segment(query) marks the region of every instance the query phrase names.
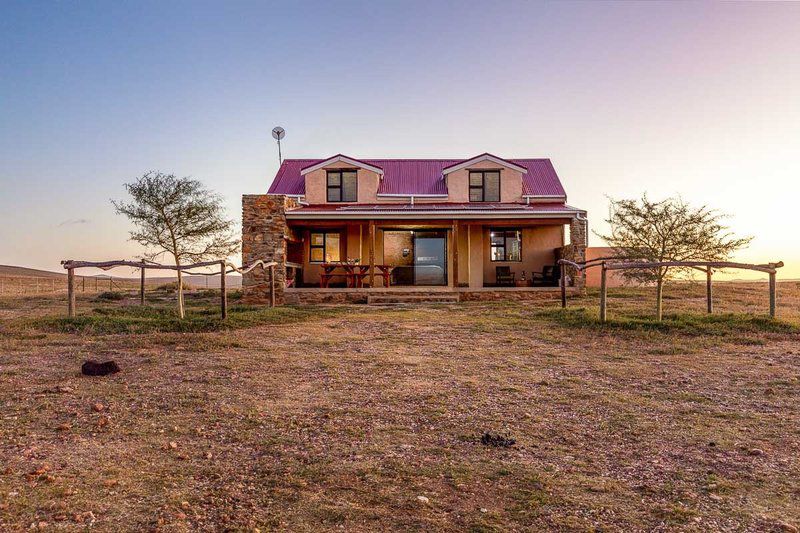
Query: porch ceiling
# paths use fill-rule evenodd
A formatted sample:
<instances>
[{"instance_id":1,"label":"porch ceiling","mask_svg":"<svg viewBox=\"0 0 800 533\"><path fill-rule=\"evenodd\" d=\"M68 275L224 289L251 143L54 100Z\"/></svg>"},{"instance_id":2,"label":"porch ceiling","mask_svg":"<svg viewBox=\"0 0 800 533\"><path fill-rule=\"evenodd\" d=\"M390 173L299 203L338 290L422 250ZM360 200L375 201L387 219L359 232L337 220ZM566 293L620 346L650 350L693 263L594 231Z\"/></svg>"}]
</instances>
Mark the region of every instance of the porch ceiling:
<instances>
[{"instance_id":1,"label":"porch ceiling","mask_svg":"<svg viewBox=\"0 0 800 533\"><path fill-rule=\"evenodd\" d=\"M571 218L578 215L585 215L586 212L562 203L512 204L489 203L485 204L453 203L430 203L426 204L355 204L342 206L327 204L307 206L286 212L286 217L293 220L300 219L414 219L480 219L487 220L496 219L523 218L534 219Z\"/></svg>"}]
</instances>

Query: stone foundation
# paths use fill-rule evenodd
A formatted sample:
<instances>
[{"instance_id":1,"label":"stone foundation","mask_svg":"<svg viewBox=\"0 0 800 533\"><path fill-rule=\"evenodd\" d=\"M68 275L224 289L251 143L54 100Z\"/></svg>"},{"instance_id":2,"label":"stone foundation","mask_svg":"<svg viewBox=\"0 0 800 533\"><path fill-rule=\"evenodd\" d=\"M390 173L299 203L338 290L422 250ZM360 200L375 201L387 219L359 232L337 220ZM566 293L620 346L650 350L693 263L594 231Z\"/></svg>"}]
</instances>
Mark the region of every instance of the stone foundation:
<instances>
[{"instance_id":1,"label":"stone foundation","mask_svg":"<svg viewBox=\"0 0 800 533\"><path fill-rule=\"evenodd\" d=\"M285 291L285 303L291 305L342 304L366 304L369 294L386 296L399 295L422 295L426 292L415 289L406 291L400 290L339 289L314 289L308 288L298 289L290 288ZM532 288L510 289L482 289L478 290L460 289L456 291L430 291L431 295L458 293L460 301L533 301L560 300L560 288ZM570 296L578 294L581 290L571 287L567 291Z\"/></svg>"},{"instance_id":2,"label":"stone foundation","mask_svg":"<svg viewBox=\"0 0 800 533\"><path fill-rule=\"evenodd\" d=\"M545 288L547 289L519 290L506 290L508 291L496 290L464 291L460 295L460 301L539 301L560 300L561 294L560 288ZM579 292L578 288L568 287L567 292L568 296L573 296Z\"/></svg>"},{"instance_id":3,"label":"stone foundation","mask_svg":"<svg viewBox=\"0 0 800 533\"><path fill-rule=\"evenodd\" d=\"M258 260L278 262L275 268L275 294L276 306L285 303L286 259L287 244L285 237L289 232L285 212L300 206L295 199L282 195L242 195L242 266L248 266ZM258 267L242 276L243 303L269 303L269 271Z\"/></svg>"}]
</instances>

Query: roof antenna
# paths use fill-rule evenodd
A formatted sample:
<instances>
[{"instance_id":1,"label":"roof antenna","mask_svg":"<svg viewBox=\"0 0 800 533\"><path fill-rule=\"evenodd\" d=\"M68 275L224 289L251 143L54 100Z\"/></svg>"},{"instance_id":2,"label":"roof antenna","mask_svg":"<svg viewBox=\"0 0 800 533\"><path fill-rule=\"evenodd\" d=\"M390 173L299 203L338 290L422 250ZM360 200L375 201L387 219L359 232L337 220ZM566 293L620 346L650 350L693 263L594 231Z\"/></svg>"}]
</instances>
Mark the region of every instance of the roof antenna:
<instances>
[{"instance_id":1,"label":"roof antenna","mask_svg":"<svg viewBox=\"0 0 800 533\"><path fill-rule=\"evenodd\" d=\"M272 131L273 138L277 140L278 149L279 157L279 164L282 164L282 159L280 142L285 136L285 129L279 126L276 126Z\"/></svg>"}]
</instances>

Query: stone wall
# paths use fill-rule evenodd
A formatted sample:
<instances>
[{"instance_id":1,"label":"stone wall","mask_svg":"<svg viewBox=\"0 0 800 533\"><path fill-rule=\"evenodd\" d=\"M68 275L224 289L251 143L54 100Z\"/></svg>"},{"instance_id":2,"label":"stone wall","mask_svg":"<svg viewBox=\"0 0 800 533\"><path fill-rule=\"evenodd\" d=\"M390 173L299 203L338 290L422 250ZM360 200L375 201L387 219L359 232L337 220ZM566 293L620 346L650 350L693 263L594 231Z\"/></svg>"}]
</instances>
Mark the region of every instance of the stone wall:
<instances>
[{"instance_id":1,"label":"stone wall","mask_svg":"<svg viewBox=\"0 0 800 533\"><path fill-rule=\"evenodd\" d=\"M372 291L368 289L296 289L290 288L285 291L285 300L287 304L298 305L339 304L366 304L369 294L380 296L421 296L427 294L423 291L399 290L394 291L389 289ZM434 296L457 293L460 301L537 301L556 300L560 299L560 288L516 288L488 290L487 289L471 290L467 288L461 288L454 292L433 291L427 293ZM568 295L573 296L580 293L580 289L574 288L568 288Z\"/></svg>"},{"instance_id":2,"label":"stone wall","mask_svg":"<svg viewBox=\"0 0 800 533\"><path fill-rule=\"evenodd\" d=\"M566 259L578 263L585 262L586 258L587 228L587 220L583 219L573 218L570 222L570 244L562 247L557 250L557 259ZM580 289L584 289L586 285L586 276L585 271L578 271L574 268L568 266L565 273L572 279L572 286Z\"/></svg>"},{"instance_id":3,"label":"stone wall","mask_svg":"<svg viewBox=\"0 0 800 533\"><path fill-rule=\"evenodd\" d=\"M300 207L296 199L281 195L242 195L242 265L247 266L258 260L278 262L275 268L275 296L277 305L285 303L285 292L287 243L285 237L289 232L285 212ZM242 284L243 292L243 303L268 303L270 290L269 283L269 271L260 268L256 268L243 276Z\"/></svg>"},{"instance_id":4,"label":"stone wall","mask_svg":"<svg viewBox=\"0 0 800 533\"><path fill-rule=\"evenodd\" d=\"M561 296L560 286L559 288L510 289L467 291L460 292L460 301L536 301L559 300ZM567 288L567 295L572 296L581 291L575 288Z\"/></svg>"}]
</instances>

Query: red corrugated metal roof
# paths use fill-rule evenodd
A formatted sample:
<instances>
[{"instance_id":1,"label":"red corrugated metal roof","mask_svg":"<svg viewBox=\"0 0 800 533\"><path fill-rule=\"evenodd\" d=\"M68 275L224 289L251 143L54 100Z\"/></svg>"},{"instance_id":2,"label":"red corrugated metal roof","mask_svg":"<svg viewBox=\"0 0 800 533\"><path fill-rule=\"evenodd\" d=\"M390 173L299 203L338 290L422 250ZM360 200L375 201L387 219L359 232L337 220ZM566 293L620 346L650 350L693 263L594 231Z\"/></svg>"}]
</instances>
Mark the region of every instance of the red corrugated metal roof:
<instances>
[{"instance_id":1,"label":"red corrugated metal roof","mask_svg":"<svg viewBox=\"0 0 800 533\"><path fill-rule=\"evenodd\" d=\"M442 176L443 169L460 163L469 159L359 159L365 163L382 168L385 174L379 185L378 194L412 195L447 195L447 189ZM523 194L534 196L567 196L552 164L549 159L508 159L508 161L525 168L529 171L523 175ZM301 195L305 193L304 177L300 170L319 163L326 159L288 159L283 161L268 192L274 194Z\"/></svg>"}]
</instances>

